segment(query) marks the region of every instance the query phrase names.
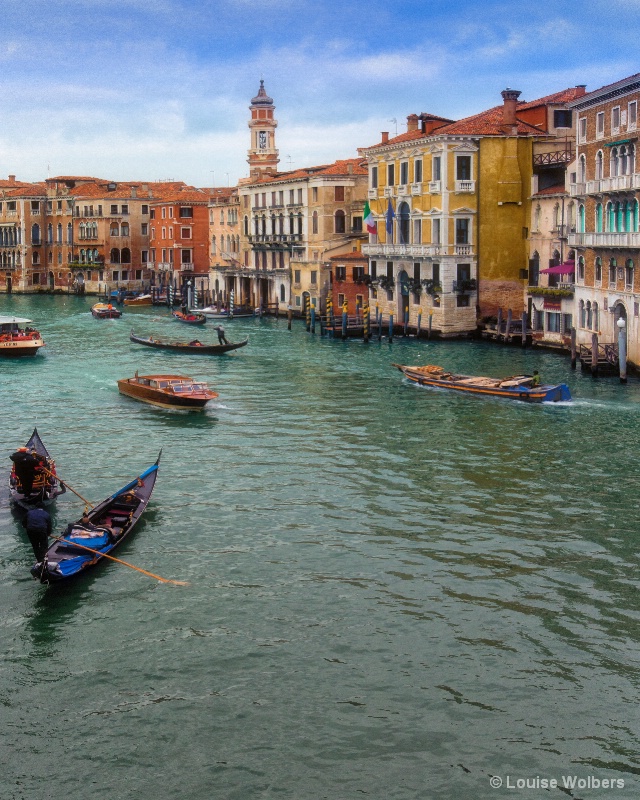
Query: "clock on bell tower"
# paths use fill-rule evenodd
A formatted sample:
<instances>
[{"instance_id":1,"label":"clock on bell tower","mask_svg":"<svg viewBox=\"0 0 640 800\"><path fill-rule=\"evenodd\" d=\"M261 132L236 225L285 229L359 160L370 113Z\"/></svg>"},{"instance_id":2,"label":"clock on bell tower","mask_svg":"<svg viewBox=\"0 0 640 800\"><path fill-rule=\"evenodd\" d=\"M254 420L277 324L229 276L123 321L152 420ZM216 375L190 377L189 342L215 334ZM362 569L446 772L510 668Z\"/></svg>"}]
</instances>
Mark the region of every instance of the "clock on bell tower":
<instances>
[{"instance_id":1,"label":"clock on bell tower","mask_svg":"<svg viewBox=\"0 0 640 800\"><path fill-rule=\"evenodd\" d=\"M275 129L278 123L274 118L275 107L272 99L266 93L262 79L258 93L252 100L250 106L251 118L248 124L251 132L251 146L248 152L248 162L250 166L250 178L257 178L263 175L276 175L279 159L278 151L275 145Z\"/></svg>"}]
</instances>

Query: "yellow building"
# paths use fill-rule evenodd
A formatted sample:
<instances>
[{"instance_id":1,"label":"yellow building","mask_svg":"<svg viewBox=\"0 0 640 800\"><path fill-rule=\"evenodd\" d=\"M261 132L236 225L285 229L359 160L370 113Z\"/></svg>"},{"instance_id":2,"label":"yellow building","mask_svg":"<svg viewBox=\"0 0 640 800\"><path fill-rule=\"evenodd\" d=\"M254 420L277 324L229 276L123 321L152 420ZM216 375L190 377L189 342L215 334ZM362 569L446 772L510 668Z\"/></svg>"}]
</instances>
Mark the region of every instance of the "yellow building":
<instances>
[{"instance_id":1,"label":"yellow building","mask_svg":"<svg viewBox=\"0 0 640 800\"><path fill-rule=\"evenodd\" d=\"M503 104L476 115L454 122L430 114L409 115L407 132L391 139L384 132L380 144L360 150L369 163L369 203L378 227L363 250L369 255L372 280L372 303L386 319L391 313L400 325L408 318L409 326L415 328L420 313L441 336L458 336L476 331L478 320L510 307L519 317L523 302L523 272L528 264L528 236L532 167L532 143L545 131L517 116L519 92L507 89L502 93Z\"/></svg>"}]
</instances>

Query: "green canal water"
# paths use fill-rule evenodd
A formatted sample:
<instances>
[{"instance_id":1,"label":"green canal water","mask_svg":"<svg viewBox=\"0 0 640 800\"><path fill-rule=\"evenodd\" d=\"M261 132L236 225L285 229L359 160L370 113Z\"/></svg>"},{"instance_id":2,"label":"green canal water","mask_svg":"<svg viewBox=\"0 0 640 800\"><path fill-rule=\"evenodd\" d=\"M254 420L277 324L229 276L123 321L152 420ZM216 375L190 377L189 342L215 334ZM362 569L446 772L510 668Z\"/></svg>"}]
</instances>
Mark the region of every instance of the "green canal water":
<instances>
[{"instance_id":1,"label":"green canal water","mask_svg":"<svg viewBox=\"0 0 640 800\"><path fill-rule=\"evenodd\" d=\"M129 342L128 331L190 339L193 333L156 308L126 310L120 321L96 321L89 314L91 299L2 297L0 311L34 319L48 344L36 358L0 362L0 601L1 799L127 800L394 799L564 798L562 789L508 789L520 779L615 781L613 789L568 789L569 796L631 798L640 795L638 718L640 634L638 523L640 384L571 373L567 357L469 342L447 343L407 340L344 343L310 335L299 321L288 332L286 320L236 320L226 326L230 340L250 335L249 346L224 358L182 356L148 350ZM32 552L8 496L9 454L28 439L35 424L57 463L59 473L83 496L96 503L162 456L156 488L147 514L117 555L164 577L190 582L188 586L167 586L117 564L105 565L67 587L45 588L31 579ZM459 396L412 386L390 365L394 363L437 363L453 371L505 375L538 369L545 382L567 381L575 398L572 404L539 406ZM139 373L176 372L207 380L220 396L202 415L163 411L118 395L116 379ZM82 501L68 492L53 511L57 531L82 512ZM214 341L210 325L196 335Z\"/></svg>"}]
</instances>

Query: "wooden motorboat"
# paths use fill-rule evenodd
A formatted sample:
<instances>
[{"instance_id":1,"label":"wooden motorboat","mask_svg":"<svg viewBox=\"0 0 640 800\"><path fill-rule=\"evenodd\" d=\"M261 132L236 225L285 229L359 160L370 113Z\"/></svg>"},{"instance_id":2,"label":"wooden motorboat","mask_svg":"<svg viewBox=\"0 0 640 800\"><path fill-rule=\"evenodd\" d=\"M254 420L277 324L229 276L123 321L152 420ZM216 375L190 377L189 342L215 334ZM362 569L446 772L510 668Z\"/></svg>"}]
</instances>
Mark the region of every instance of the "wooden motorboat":
<instances>
[{"instance_id":1,"label":"wooden motorboat","mask_svg":"<svg viewBox=\"0 0 640 800\"><path fill-rule=\"evenodd\" d=\"M191 311L203 314L207 318L225 320L229 320L239 318L246 318L255 317L257 313L245 309L229 310L220 310L212 306L211 306L200 309L191 309Z\"/></svg>"},{"instance_id":2,"label":"wooden motorboat","mask_svg":"<svg viewBox=\"0 0 640 800\"><path fill-rule=\"evenodd\" d=\"M125 297L123 301L125 306L141 306L152 305L153 299L150 294L143 294L133 297Z\"/></svg>"},{"instance_id":3,"label":"wooden motorboat","mask_svg":"<svg viewBox=\"0 0 640 800\"><path fill-rule=\"evenodd\" d=\"M195 313L191 312L185 313L179 311L172 312L172 316L182 323L193 325L201 325L205 324L207 319L205 315L201 313Z\"/></svg>"},{"instance_id":4,"label":"wooden motorboat","mask_svg":"<svg viewBox=\"0 0 640 800\"><path fill-rule=\"evenodd\" d=\"M6 357L33 356L45 344L39 332L30 326L31 320L25 318L0 315L0 356Z\"/></svg>"},{"instance_id":5,"label":"wooden motorboat","mask_svg":"<svg viewBox=\"0 0 640 800\"><path fill-rule=\"evenodd\" d=\"M177 375L149 375L139 376L136 371L135 377L117 380L120 393L141 401L164 408L169 408L187 410L202 410L207 402L218 397L217 393L209 389L206 383L195 381L189 377Z\"/></svg>"},{"instance_id":6,"label":"wooden motorboat","mask_svg":"<svg viewBox=\"0 0 640 800\"><path fill-rule=\"evenodd\" d=\"M66 487L57 479L55 464L42 441L35 427L33 432L25 446L20 448L10 457L13 463L10 478L10 494L12 501L26 509L52 503L58 496L66 491Z\"/></svg>"},{"instance_id":7,"label":"wooden motorboat","mask_svg":"<svg viewBox=\"0 0 640 800\"><path fill-rule=\"evenodd\" d=\"M417 366L394 365L410 380L420 385L452 390L475 395L487 395L536 403L566 401L571 401L570 391L566 384L550 385L537 385L536 376L526 375L513 376L502 379L478 376L458 375L447 372L441 367L433 365Z\"/></svg>"},{"instance_id":8,"label":"wooden motorboat","mask_svg":"<svg viewBox=\"0 0 640 800\"><path fill-rule=\"evenodd\" d=\"M185 353L206 354L218 355L244 347L248 342L248 337L241 342L225 344L203 344L197 340L193 340L189 342L170 342L165 340L152 337L145 338L137 336L132 329L130 333L130 340L135 343L145 345L153 348Z\"/></svg>"},{"instance_id":9,"label":"wooden motorboat","mask_svg":"<svg viewBox=\"0 0 640 800\"><path fill-rule=\"evenodd\" d=\"M45 584L58 583L86 573L88 569L106 560L103 554L109 554L130 534L148 504L156 479L160 455L155 463L136 478L93 508L83 517L68 526L65 532L57 538L48 550L42 562L37 562L31 569L32 575Z\"/></svg>"},{"instance_id":10,"label":"wooden motorboat","mask_svg":"<svg viewBox=\"0 0 640 800\"><path fill-rule=\"evenodd\" d=\"M91 307L91 312L94 317L99 319L110 318L118 318L122 316L122 312L111 303L96 303Z\"/></svg>"}]
</instances>

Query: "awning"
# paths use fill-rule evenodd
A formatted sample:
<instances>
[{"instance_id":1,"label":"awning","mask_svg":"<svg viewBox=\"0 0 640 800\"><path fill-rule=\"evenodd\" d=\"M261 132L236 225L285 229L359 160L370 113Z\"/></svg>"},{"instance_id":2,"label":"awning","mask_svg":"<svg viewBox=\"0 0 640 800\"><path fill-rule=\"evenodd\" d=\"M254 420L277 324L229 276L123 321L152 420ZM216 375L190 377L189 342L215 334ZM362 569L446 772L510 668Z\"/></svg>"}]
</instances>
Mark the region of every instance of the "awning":
<instances>
[{"instance_id":1,"label":"awning","mask_svg":"<svg viewBox=\"0 0 640 800\"><path fill-rule=\"evenodd\" d=\"M538 271L542 274L549 274L558 275L574 273L575 271L575 261L569 261L562 264L548 268Z\"/></svg>"}]
</instances>

